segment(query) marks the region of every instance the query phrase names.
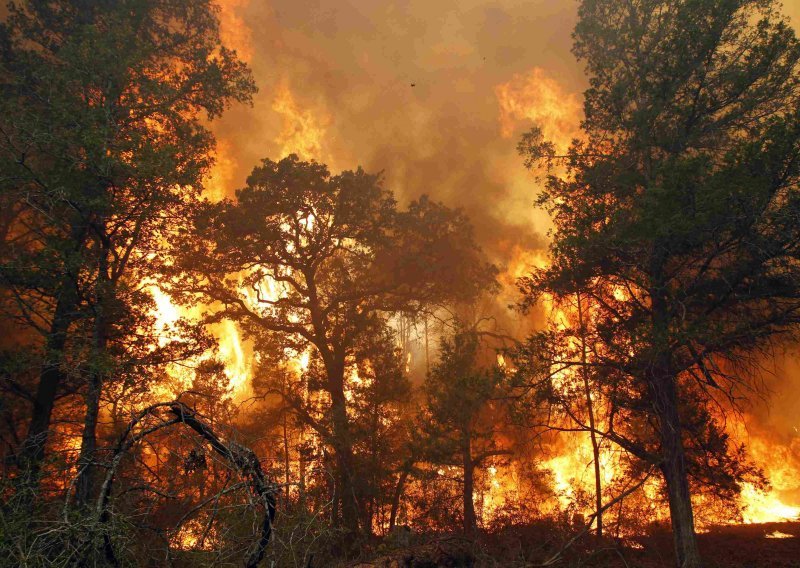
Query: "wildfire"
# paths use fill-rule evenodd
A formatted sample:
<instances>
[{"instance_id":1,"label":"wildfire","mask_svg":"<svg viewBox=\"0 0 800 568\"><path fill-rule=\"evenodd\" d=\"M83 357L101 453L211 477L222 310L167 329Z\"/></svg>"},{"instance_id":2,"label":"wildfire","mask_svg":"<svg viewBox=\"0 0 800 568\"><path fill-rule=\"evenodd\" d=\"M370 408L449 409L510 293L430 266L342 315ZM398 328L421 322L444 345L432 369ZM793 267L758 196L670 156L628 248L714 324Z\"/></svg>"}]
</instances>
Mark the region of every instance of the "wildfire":
<instances>
[{"instance_id":1,"label":"wildfire","mask_svg":"<svg viewBox=\"0 0 800 568\"><path fill-rule=\"evenodd\" d=\"M278 87L272 108L283 118L283 129L274 140L282 155L294 153L305 159L322 159L323 141L330 118L324 112L319 119L311 110L301 109L287 83L286 81ZM252 354L242 339L240 331L235 323L226 321L210 329L218 341L218 355L223 363L233 399L240 399L248 392L252 370ZM237 163L233 157L230 143L222 139L217 144L214 154L215 163L204 183L212 199L217 200L224 198L234 183ZM252 53L251 35L238 13L248 5L249 0L227 0L220 4L221 31L223 35L231 33L230 42L241 54ZM175 335L175 324L182 317L198 320L202 308L192 311L176 306L166 294L154 286L152 291L156 305L155 315L159 332L159 341L162 346ZM287 294L284 286L268 278L264 278L253 288L240 288L240 295L254 309L264 309L259 297L274 301ZM289 354L290 363L298 373L308 368L309 354L305 352ZM315 222L314 214L309 214L302 222L309 231ZM187 380L184 375L183 386L187 386Z\"/></svg>"},{"instance_id":2,"label":"wildfire","mask_svg":"<svg viewBox=\"0 0 800 568\"><path fill-rule=\"evenodd\" d=\"M252 30L245 23L245 21L241 14L250 4L250 0L218 0L220 25L220 35L223 43L236 51L238 56L247 63L253 62L254 48L252 40Z\"/></svg>"},{"instance_id":3,"label":"wildfire","mask_svg":"<svg viewBox=\"0 0 800 568\"><path fill-rule=\"evenodd\" d=\"M219 140L213 153L214 164L204 181L204 186L210 199L214 201L218 201L226 197L231 189L237 181L235 178L237 163L232 154L231 144L225 140Z\"/></svg>"},{"instance_id":4,"label":"wildfire","mask_svg":"<svg viewBox=\"0 0 800 568\"><path fill-rule=\"evenodd\" d=\"M200 519L196 518L188 521L181 526L179 531L175 534L171 540L172 547L181 550L204 550L208 551L213 550L218 546L218 537L216 528L209 524L202 523Z\"/></svg>"},{"instance_id":5,"label":"wildfire","mask_svg":"<svg viewBox=\"0 0 800 568\"><path fill-rule=\"evenodd\" d=\"M764 471L772 487L766 493L749 484L744 484L740 499L744 523L756 523L775 522L800 519L800 501L796 501L800 493L800 478L797 473L800 462L800 439L796 436L788 443L772 436L769 432L756 428L749 428L748 422L757 423L754 417L746 415L743 420L732 423L729 428L733 437L746 443L750 455Z\"/></svg>"},{"instance_id":6,"label":"wildfire","mask_svg":"<svg viewBox=\"0 0 800 568\"><path fill-rule=\"evenodd\" d=\"M797 520L800 518L800 507L787 505L779 499L774 490L765 494L754 487L750 484L745 484L741 494L741 501L743 505L743 518L744 522L749 524Z\"/></svg>"},{"instance_id":7,"label":"wildfire","mask_svg":"<svg viewBox=\"0 0 800 568\"><path fill-rule=\"evenodd\" d=\"M325 113L318 113L319 117L310 110L300 108L286 80L279 85L271 107L283 118L283 127L275 140L280 149L279 155L283 156L293 153L297 154L301 159L312 159L321 160L328 157L323 155L323 143L331 118Z\"/></svg>"},{"instance_id":8,"label":"wildfire","mask_svg":"<svg viewBox=\"0 0 800 568\"><path fill-rule=\"evenodd\" d=\"M494 88L500 108L500 129L503 137L512 138L523 123L534 123L542 127L545 136L564 150L577 135L581 109L578 97L568 92L542 69L537 67ZM551 473L555 504L552 512L575 511L586 516L594 511L586 503L586 496L594 493L593 450L588 432L576 432L563 435L553 456L541 465ZM281 156L294 153L305 159L331 160L325 153L325 137L332 120L331 115L302 107L285 79L277 88L271 107L282 118L282 127L274 140ZM750 446L757 461L765 467L775 489L765 494L749 483L744 486L740 499L744 523L764 523L800 518L800 508L786 503L779 494L783 490L796 490L800 485L790 460L768 460L774 447L765 440L755 440ZM219 341L218 357L224 362L226 379L234 397L241 397L249 388L252 371L252 355L235 323L223 322L212 330ZM491 464L485 470L485 488L474 498L485 523L512 501L522 474L512 466ZM214 199L222 198L234 182L236 166L230 145L223 140L218 144L215 155L216 163L206 182ZM232 27L239 31L228 39L246 59L252 56L251 34L237 14L248 5L248 0L229 0L221 4L223 33L227 34ZM190 316L189 312L175 305L159 288L153 287L160 346L168 341L179 319ZM514 261L502 277L508 289L534 266L542 266L546 261L541 252L517 247L512 254ZM604 444L600 450L601 481L604 487L610 487L627 475L618 453ZM251 305L258 306L256 295L274 300L286 293L277 283L265 278L256 290L241 289L240 293ZM574 315L569 310L545 301L545 311L550 312L552 324L563 329ZM181 548L195 548L199 544L197 529L187 525L176 541ZM291 369L298 375L308 368L310 352L287 354ZM352 390L363 384L356 365L349 368L347 398L352 399ZM643 494L652 504L661 500L658 483L654 482L644 485ZM573 369L559 374L557 385L564 389L577 378ZM665 507L653 504L648 509L653 519L665 517ZM452 467L435 471L440 477L457 476ZM313 435L301 431L297 436L300 443L315 439ZM793 536L776 531L766 538L789 538ZM408 373L411 365L411 352L407 352L404 365ZM498 354L497 364L504 368L508 362ZM299 455L296 462L287 467L300 470ZM307 221L309 229L316 219L309 217Z\"/></svg>"},{"instance_id":9,"label":"wildfire","mask_svg":"<svg viewBox=\"0 0 800 568\"><path fill-rule=\"evenodd\" d=\"M500 125L502 137L509 138L513 136L521 122L529 122L541 127L545 138L552 141L562 150L567 148L572 139L578 136L580 120L582 113L581 103L576 95L565 90L560 83L548 75L546 71L539 67L534 67L526 74L517 74L509 81L495 87L495 92L500 108Z\"/></svg>"},{"instance_id":10,"label":"wildfire","mask_svg":"<svg viewBox=\"0 0 800 568\"><path fill-rule=\"evenodd\" d=\"M754 421L753 417L746 416L740 421L729 421L728 428L733 438L746 443L750 456L764 471L772 487L765 492L749 482L744 484L738 501L743 522L750 524L800 520L800 506L791 503L800 492L800 479L796 474L800 460L798 452L800 438L794 438L791 444L781 443L764 432L758 435L748 430L748 421ZM590 436L585 432L560 433L555 455L542 465L551 472L553 489L558 501L558 509L562 511L578 509L584 515L593 513L593 507L580 504L581 499L594 494L593 454ZM619 459L619 454L606 445L601 445L600 454L601 483L604 488L623 480L627 474ZM545 297L542 302L550 325L563 331L576 319L575 306L554 304L551 298ZM652 520L669 518L666 505L654 505L663 500L660 494L660 485L654 480L643 487L644 494L651 505L649 514ZM556 371L553 382L556 389L566 392L579 380L577 368L571 367ZM705 531L708 525L735 523L738 519L707 513L702 519L698 519L698 532ZM570 338L569 349L579 348L575 338ZM602 416L596 416L599 426L602 431ZM623 290L615 290L615 294L623 294ZM592 401L597 403L597 398L592 395Z\"/></svg>"},{"instance_id":11,"label":"wildfire","mask_svg":"<svg viewBox=\"0 0 800 568\"><path fill-rule=\"evenodd\" d=\"M229 320L217 325L211 330L218 339L218 357L224 365L224 372L228 382L226 386L231 392L231 396L235 399L241 398L247 392L251 374L251 365L237 325ZM155 303L154 315L158 345L162 347L177 338L179 331L176 325L181 318L197 321L200 315L199 309L187 309L176 305L169 296L155 285L149 288ZM156 396L160 398L170 398L191 385L191 366L170 366L168 373L174 385L158 385ZM212 353L202 355L200 360L207 359Z\"/></svg>"},{"instance_id":12,"label":"wildfire","mask_svg":"<svg viewBox=\"0 0 800 568\"><path fill-rule=\"evenodd\" d=\"M241 396L249 386L249 379L251 375L251 365L245 353L239 331L235 323L227 320L221 324L222 328L218 334L219 344L219 356L225 363L225 374L229 382L229 386L237 397Z\"/></svg>"},{"instance_id":13,"label":"wildfire","mask_svg":"<svg viewBox=\"0 0 800 568\"><path fill-rule=\"evenodd\" d=\"M154 285L149 288L155 303L156 331L158 335L158 344L163 347L171 340L175 333L175 328L176 324L181 317L181 309L173 303L170 297L162 291L159 287Z\"/></svg>"}]
</instances>

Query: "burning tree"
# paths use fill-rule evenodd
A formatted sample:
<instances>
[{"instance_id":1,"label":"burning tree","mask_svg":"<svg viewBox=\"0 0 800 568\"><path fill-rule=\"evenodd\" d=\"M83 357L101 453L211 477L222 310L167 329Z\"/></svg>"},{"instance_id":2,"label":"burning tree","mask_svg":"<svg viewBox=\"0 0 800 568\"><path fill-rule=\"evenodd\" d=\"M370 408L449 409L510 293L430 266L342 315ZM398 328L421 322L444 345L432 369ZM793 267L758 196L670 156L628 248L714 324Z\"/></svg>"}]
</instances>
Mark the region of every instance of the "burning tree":
<instances>
[{"instance_id":1,"label":"burning tree","mask_svg":"<svg viewBox=\"0 0 800 568\"><path fill-rule=\"evenodd\" d=\"M495 270L483 260L464 214L423 198L400 211L391 193L384 188L379 177L359 169L332 176L323 164L301 161L294 154L278 162L267 159L255 169L235 198L199 208L183 245L184 253L176 269L177 287L186 302L205 301L220 307L209 315L209 322L227 318L237 321L265 357L291 359L307 353L312 379L300 395L281 379L272 387L335 456L333 502L339 504L343 525L352 533L371 530L364 513L364 486L357 477L356 432L353 398L361 393L357 358L368 337L386 334L389 315L400 313L417 313L446 300L471 298L492 282Z\"/></svg>"},{"instance_id":2,"label":"burning tree","mask_svg":"<svg viewBox=\"0 0 800 568\"><path fill-rule=\"evenodd\" d=\"M580 5L574 51L586 63L591 85L585 93L584 139L574 141L566 156L559 156L535 129L519 144L529 163L565 164L566 175L550 175L539 202L551 212L555 223L550 266L522 280L521 289L531 300L547 293L559 297L581 291L597 308L597 366L607 371L601 376L615 384L614 407L620 410L594 430L636 457L660 469L666 485L678 566L685 568L701 566L695 538L690 487L712 483L728 495L738 490L738 482L751 471L738 448L732 448L720 422L720 412L756 388L746 363L770 342L791 337L800 322L800 192L800 114L798 108L800 46L774 1L707 2L586 0Z\"/></svg>"},{"instance_id":3,"label":"burning tree","mask_svg":"<svg viewBox=\"0 0 800 568\"><path fill-rule=\"evenodd\" d=\"M504 370L493 361L489 364L481 360L480 336L476 330L460 327L452 338L443 338L440 348L440 358L432 368L424 386L427 402L426 413L423 418L426 437L424 456L436 467L454 467L462 473L460 481L464 532L473 537L478 529L474 502L476 469L485 467L489 459L512 454L511 449L498 443L498 435L504 421L504 407L512 397L512 385Z\"/></svg>"},{"instance_id":4,"label":"burning tree","mask_svg":"<svg viewBox=\"0 0 800 568\"><path fill-rule=\"evenodd\" d=\"M162 250L165 220L179 216L181 208L198 194L214 140L200 118L218 116L231 101L247 101L255 89L247 67L220 43L216 11L209 2L133 1L110 2L12 2L0 32L0 83L2 107L0 153L3 181L4 236L0 274L4 288L3 307L10 319L34 336L21 350L36 349L40 371L34 385L16 385L14 390L32 403L32 414L24 441L17 450L18 479L35 487L46 447L54 406L68 384L86 397L81 454L82 478L78 487L79 499L85 502L91 487L98 413L103 390L119 369L118 362L136 360L141 373L144 353L151 352L137 335L146 335L151 298L142 288L142 278L151 274L155 251Z\"/></svg>"}]
</instances>

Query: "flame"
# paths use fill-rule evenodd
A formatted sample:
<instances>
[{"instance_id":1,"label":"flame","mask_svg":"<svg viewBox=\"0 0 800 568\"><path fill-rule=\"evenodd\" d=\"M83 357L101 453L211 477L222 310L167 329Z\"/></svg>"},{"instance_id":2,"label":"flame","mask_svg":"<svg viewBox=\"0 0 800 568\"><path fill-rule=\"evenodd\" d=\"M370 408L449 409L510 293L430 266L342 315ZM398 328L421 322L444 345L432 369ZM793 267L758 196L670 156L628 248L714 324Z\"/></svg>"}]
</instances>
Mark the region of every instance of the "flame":
<instances>
[{"instance_id":1,"label":"flame","mask_svg":"<svg viewBox=\"0 0 800 568\"><path fill-rule=\"evenodd\" d=\"M200 519L191 519L182 525L176 534L174 534L170 541L172 547L179 550L199 550L210 551L215 550L219 545L219 541L218 532L215 526L211 526L207 527Z\"/></svg>"},{"instance_id":2,"label":"flame","mask_svg":"<svg viewBox=\"0 0 800 568\"><path fill-rule=\"evenodd\" d=\"M279 86L272 104L273 110L280 114L283 120L283 128L275 140L280 148L279 156L284 156L292 153L296 154L302 159L312 159L321 160L326 157L323 153L323 140L331 120L330 116L326 113L321 113L320 119L310 110L301 108L296 101L287 81L285 79Z\"/></svg>"},{"instance_id":3,"label":"flame","mask_svg":"<svg viewBox=\"0 0 800 568\"><path fill-rule=\"evenodd\" d=\"M245 349L239 330L234 322L226 320L210 329L218 341L218 356L224 366L224 373L228 381L226 388L230 389L232 398L239 399L248 392L252 371L247 349ZM177 322L182 318L197 321L200 316L200 309L189 309L176 305L169 296L156 285L149 286L155 305L153 312L158 345L162 347L178 337ZM181 391L190 387L192 382L191 363L197 363L210 357L212 352L201 355L198 361L191 362L187 365L170 365L167 372L173 384L160 384L156 386L153 394L161 399L174 397Z\"/></svg>"},{"instance_id":4,"label":"flame","mask_svg":"<svg viewBox=\"0 0 800 568\"><path fill-rule=\"evenodd\" d=\"M740 500L743 506L743 520L747 524L787 521L792 521L800 519L800 507L788 505L782 502L773 489L766 493L760 491L750 484L745 484L742 490Z\"/></svg>"},{"instance_id":5,"label":"flame","mask_svg":"<svg viewBox=\"0 0 800 568\"><path fill-rule=\"evenodd\" d=\"M153 285L149 289L155 303L154 315L156 319L156 323L155 330L158 335L158 345L162 347L168 343L174 336L176 331L175 326L181 316L181 309L173 303L170 297L157 286Z\"/></svg>"},{"instance_id":6,"label":"flame","mask_svg":"<svg viewBox=\"0 0 800 568\"><path fill-rule=\"evenodd\" d=\"M581 108L577 97L569 92L539 67L494 87L500 110L499 122L502 136L510 139L526 123L532 122L541 126L546 137L564 149L577 136ZM275 139L281 155L296 153L303 159L331 160L325 154L325 138L331 122L330 115L300 106L287 81L283 81L277 88L271 107L282 118L282 129ZM800 508L788 504L782 493L800 489L797 470L789 459L770 459L775 446L767 440L761 440L763 447L751 445L755 459L766 468L775 489L766 494L749 485L744 486L741 497L744 522L757 523L799 518ZM542 464L551 472L557 512L574 509L582 493L592 495L594 491L591 442L588 433L572 433L561 436L555 455ZM219 341L219 355L225 366L225 373L235 397L241 396L249 387L252 372L251 353L235 323L226 321L213 329ZM485 467L486 490L480 495L475 495L476 506L482 507L485 521L513 500L519 475L514 466L492 465ZM234 180L236 165L229 142L220 141L215 153L216 162L206 182L214 199L224 197ZM160 344L169 340L179 319L190 315L186 309L176 306L158 287L153 287ZM239 50L250 45L251 35L237 14L248 5L248 0L230 0L221 3L223 34L229 34L232 28L240 30L226 39ZM512 262L502 278L510 291L517 278L529 273L531 268L544 266L547 262L544 253L513 244ZM625 474L618 453L604 446L600 455L602 482L608 488ZM239 290L247 300L257 306L257 295L274 300L285 293L279 284L265 278L256 290ZM654 503L662 500L658 482L645 484L644 493L653 503L650 509L653 518L664 518L664 508ZM571 316L569 310L553 306L552 301L545 301L545 310L551 312L552 325L565 327ZM287 353L292 370L299 375L309 368L310 351L299 353ZM363 384L354 364L348 371L346 397L351 401L353 388ZM198 543L196 534L189 528L178 539L181 547L194 548ZM575 378L566 370L557 379L564 388ZM447 467L436 470L439 476L457 476L457 469ZM298 433L301 443L308 435L313 442L315 434ZM411 355L408 351L405 362L406 372L410 369ZM309 215L306 228L311 229L315 219ZM507 363L501 354L496 360L501 367ZM299 470L299 456L290 467ZM767 536L767 538L789 538L785 536Z\"/></svg>"},{"instance_id":7,"label":"flame","mask_svg":"<svg viewBox=\"0 0 800 568\"><path fill-rule=\"evenodd\" d=\"M776 522L800 519L800 477L797 473L800 469L800 439L795 432L791 440L787 441L780 439L770 432L762 431L757 425L757 419L745 413L742 420L729 423L728 429L733 439L745 443L750 456L763 470L771 486L765 493L751 484L743 484L739 502L742 508L743 522L748 523L757 523Z\"/></svg>"},{"instance_id":8,"label":"flame","mask_svg":"<svg viewBox=\"0 0 800 568\"><path fill-rule=\"evenodd\" d=\"M218 333L219 347L219 355L224 364L224 372L229 382L228 386L233 392L237 398L244 394L249 385L249 380L251 376L251 366L246 357L239 331L235 323L226 319L222 324L222 331Z\"/></svg>"},{"instance_id":9,"label":"flame","mask_svg":"<svg viewBox=\"0 0 800 568\"><path fill-rule=\"evenodd\" d=\"M539 67L534 67L526 74L515 74L510 81L495 86L495 92L500 108L500 125L501 135L505 138L510 138L516 134L520 123L533 123L542 128L545 138L552 141L561 149L566 149L573 138L578 137L582 108L579 99L576 95L565 90L559 82L549 76L545 70Z\"/></svg>"},{"instance_id":10,"label":"flame","mask_svg":"<svg viewBox=\"0 0 800 568\"><path fill-rule=\"evenodd\" d=\"M232 148L230 142L223 140L218 140L215 149L211 155L214 159L214 163L209 172L203 181L203 187L205 188L210 199L214 201L218 201L226 197L234 186L236 181L235 176L236 176L238 163L233 157Z\"/></svg>"},{"instance_id":11,"label":"flame","mask_svg":"<svg viewBox=\"0 0 800 568\"><path fill-rule=\"evenodd\" d=\"M252 30L246 25L241 13L250 5L250 0L216 0L219 7L220 37L225 46L236 51L238 57L247 63L251 63L254 55L253 37Z\"/></svg>"}]
</instances>

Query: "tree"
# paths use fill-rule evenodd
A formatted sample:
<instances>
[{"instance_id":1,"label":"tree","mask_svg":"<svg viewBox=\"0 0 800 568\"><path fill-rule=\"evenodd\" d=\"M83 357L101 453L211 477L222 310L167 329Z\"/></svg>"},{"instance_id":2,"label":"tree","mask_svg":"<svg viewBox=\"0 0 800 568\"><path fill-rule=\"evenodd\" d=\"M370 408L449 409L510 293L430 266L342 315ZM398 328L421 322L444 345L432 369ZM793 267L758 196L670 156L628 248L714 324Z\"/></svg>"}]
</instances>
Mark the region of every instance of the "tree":
<instances>
[{"instance_id":1,"label":"tree","mask_svg":"<svg viewBox=\"0 0 800 568\"><path fill-rule=\"evenodd\" d=\"M176 267L176 290L185 302L211 301L220 308L209 316L209 321L231 318L255 341L257 352L277 359L308 354L318 380L307 388L324 392L325 399L319 416L306 412L302 396L286 397L296 412L334 453L336 492L345 528L354 534L360 527L369 530L359 518L361 498L355 478L354 429L348 397L352 390L350 379L359 345L371 334L381 334L390 314L417 312L448 298L470 298L494 278L494 269L483 260L464 215L424 198L412 203L401 212L390 192L383 188L380 177L359 169L332 176L323 164L301 161L293 155L276 162L267 159L255 168L235 200L205 205L197 211L193 227L185 233L184 253Z\"/></svg>"},{"instance_id":2,"label":"tree","mask_svg":"<svg viewBox=\"0 0 800 568\"><path fill-rule=\"evenodd\" d=\"M181 217L180 209L197 196L214 141L200 119L216 117L233 101L248 101L255 88L246 66L220 43L216 8L208 1L111 0L70 2L50 1L12 2L0 32L0 153L4 206L14 213L6 228L0 277L11 301L5 305L10 315L41 334L42 361L28 433L18 455L24 477L36 478L44 454L54 403L65 380L66 351L81 348L73 344L78 326L90 334L75 341L90 345L93 362L87 374L86 415L81 460L88 477L78 485L80 493L87 489L101 392L108 375L109 342L125 321L122 313L140 306L123 305L129 298L149 306L126 276L138 265L140 275L162 246L169 220Z\"/></svg>"},{"instance_id":3,"label":"tree","mask_svg":"<svg viewBox=\"0 0 800 568\"><path fill-rule=\"evenodd\" d=\"M618 385L615 403L626 413L609 423L601 434L661 471L666 485L678 567L700 567L689 486L713 483L726 495L734 494L742 477L753 473L739 448L732 448L720 420L721 408L729 407L755 387L745 364L760 349L795 332L800 319L799 227L800 121L798 90L800 47L777 3L769 0L695 1L659 0L585 0L580 4L574 51L586 64L591 85L585 93L584 139L573 143L567 156L559 156L535 129L519 144L529 163L565 164L566 175L551 175L539 202L551 212L555 225L550 265L520 283L530 302L544 293L560 296L574 292L576 283L598 308L598 334L603 344L600 363Z\"/></svg>"},{"instance_id":4,"label":"tree","mask_svg":"<svg viewBox=\"0 0 800 568\"><path fill-rule=\"evenodd\" d=\"M426 423L427 457L433 464L459 467L462 471L461 490L463 509L463 528L466 535L475 536L477 524L474 502L475 471L493 457L511 454L511 450L500 446L497 441L498 426L502 423L504 402L510 399L511 389L505 373L495 362L488 365L482 364L480 338L476 330L460 328L451 338L445 338L441 341L439 359L432 367L424 386L427 403Z\"/></svg>"},{"instance_id":5,"label":"tree","mask_svg":"<svg viewBox=\"0 0 800 568\"><path fill-rule=\"evenodd\" d=\"M594 495L596 534L601 539L603 535L603 489L600 454L601 450L601 422L609 413L609 409L604 409L612 397L608 391L607 381L599 380L598 370L595 366L597 360L596 311L590 303L585 282L582 290L577 288L571 293L565 292L555 299L551 324L548 329L530 337L514 351L525 384L533 388L534 394L555 411L546 413L550 421L541 425L556 431L575 432L584 431L588 434L592 452L595 491Z\"/></svg>"}]
</instances>

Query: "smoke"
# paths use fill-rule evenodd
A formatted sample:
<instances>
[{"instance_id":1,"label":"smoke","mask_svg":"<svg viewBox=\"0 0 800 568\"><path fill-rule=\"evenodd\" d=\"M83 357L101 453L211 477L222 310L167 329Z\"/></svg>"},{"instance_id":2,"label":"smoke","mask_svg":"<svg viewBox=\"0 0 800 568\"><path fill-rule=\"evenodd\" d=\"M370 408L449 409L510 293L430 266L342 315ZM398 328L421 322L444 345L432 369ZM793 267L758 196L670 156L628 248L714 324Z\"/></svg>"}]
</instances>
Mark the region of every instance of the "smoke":
<instances>
[{"instance_id":1,"label":"smoke","mask_svg":"<svg viewBox=\"0 0 800 568\"><path fill-rule=\"evenodd\" d=\"M386 184L403 203L424 194L466 211L475 227L476 236L490 259L503 269L502 281L507 285L544 257L549 218L533 206L537 188L515 150L520 135L538 121L557 142L566 144L577 129L580 119L579 95L586 83L580 68L569 53L576 6L557 0L532 2L473 0L449 6L416 0L374 3L294 1L228 0L223 5L222 33L240 53L247 54L260 89L252 107L236 107L213 127L223 147L225 175L217 175L210 194L232 194L261 158L279 159L291 152L327 163L333 171L358 167L384 174ZM514 300L509 287L498 303L504 306ZM234 33L225 30L235 22L248 28ZM519 324L504 316L507 327Z\"/></svg>"},{"instance_id":2,"label":"smoke","mask_svg":"<svg viewBox=\"0 0 800 568\"><path fill-rule=\"evenodd\" d=\"M449 205L463 208L474 224L477 238L493 262L504 268L501 279L506 288L497 304L514 302L513 280L545 259L549 221L545 213L532 206L538 188L514 150L521 134L537 122L557 145L564 148L577 133L582 112L580 95L587 83L581 67L570 54L577 3L560 0L467 0L457 3L404 0L377 2L298 0L224 0L221 13L223 37L251 64L260 89L252 107L235 107L213 126L220 141L217 169L211 179L212 195L231 195L261 158L279 159L291 152L327 163L334 172L362 166L369 172L383 171L387 185L403 203L425 193ZM800 368L788 358L772 382L772 411L760 407L748 415L749 445L759 454L762 442L778 451L785 463L800 464L798 399ZM516 315L500 315L507 332L519 333L525 328ZM796 27L800 21L800 5L793 3L785 8ZM786 492L800 499L800 489L792 486Z\"/></svg>"}]
</instances>

